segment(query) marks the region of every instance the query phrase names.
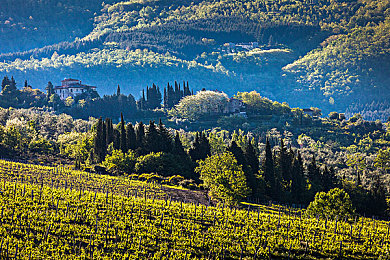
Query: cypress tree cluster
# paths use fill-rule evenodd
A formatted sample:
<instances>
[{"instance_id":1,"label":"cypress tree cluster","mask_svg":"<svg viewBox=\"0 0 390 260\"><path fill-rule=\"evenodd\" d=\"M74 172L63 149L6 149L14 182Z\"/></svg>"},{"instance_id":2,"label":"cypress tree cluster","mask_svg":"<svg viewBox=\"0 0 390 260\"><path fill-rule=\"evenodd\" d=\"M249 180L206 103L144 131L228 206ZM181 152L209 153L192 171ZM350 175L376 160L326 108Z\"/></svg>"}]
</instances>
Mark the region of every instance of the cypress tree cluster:
<instances>
[{"instance_id":1,"label":"cypress tree cluster","mask_svg":"<svg viewBox=\"0 0 390 260\"><path fill-rule=\"evenodd\" d=\"M168 83L167 87L165 88L164 89L164 108L171 108L178 104L180 100L184 97L192 94L189 87L188 80L187 83L183 82L183 90L180 85L175 80L175 85L174 87Z\"/></svg>"},{"instance_id":2,"label":"cypress tree cluster","mask_svg":"<svg viewBox=\"0 0 390 260\"><path fill-rule=\"evenodd\" d=\"M134 127L130 122L127 125L121 112L121 120L118 125L114 128L111 118L106 118L104 122L101 117L95 126L94 145L94 154L97 162L103 161L107 153L108 146L109 147L111 143L114 149L119 149L125 153L129 150L135 151L140 155L152 152L162 152L176 154L183 157L188 156L183 147L177 132L175 138L160 120L158 126L152 120L147 127L141 122L137 123ZM210 152L207 138L202 134L202 143L207 143L208 148L206 152L208 156ZM203 149L204 145L200 145L197 149Z\"/></svg>"},{"instance_id":3,"label":"cypress tree cluster","mask_svg":"<svg viewBox=\"0 0 390 260\"><path fill-rule=\"evenodd\" d=\"M16 83L16 82L13 76L12 76L10 80L7 76L5 76L2 81L1 88L2 86L2 94L9 93L11 93L17 90Z\"/></svg>"},{"instance_id":4,"label":"cypress tree cluster","mask_svg":"<svg viewBox=\"0 0 390 260\"><path fill-rule=\"evenodd\" d=\"M154 84L149 88L147 85L146 90L146 97L144 89L142 92L142 96L137 102L137 106L139 110L147 110L151 109L152 110L161 107L162 97L159 87Z\"/></svg>"},{"instance_id":5,"label":"cypress tree cluster","mask_svg":"<svg viewBox=\"0 0 390 260\"><path fill-rule=\"evenodd\" d=\"M279 150L273 154L269 140L267 138L266 142L265 157L262 166L264 180L266 184L266 194L268 198L282 202L301 203L306 203L312 199L317 192L322 191L329 191L329 190L339 186L339 182L333 170L326 167L326 166L322 169L318 166L314 156L310 162L305 168L300 152L295 153L290 147L289 152L284 144L283 140L281 140ZM309 190L308 181L311 185Z\"/></svg>"}]
</instances>

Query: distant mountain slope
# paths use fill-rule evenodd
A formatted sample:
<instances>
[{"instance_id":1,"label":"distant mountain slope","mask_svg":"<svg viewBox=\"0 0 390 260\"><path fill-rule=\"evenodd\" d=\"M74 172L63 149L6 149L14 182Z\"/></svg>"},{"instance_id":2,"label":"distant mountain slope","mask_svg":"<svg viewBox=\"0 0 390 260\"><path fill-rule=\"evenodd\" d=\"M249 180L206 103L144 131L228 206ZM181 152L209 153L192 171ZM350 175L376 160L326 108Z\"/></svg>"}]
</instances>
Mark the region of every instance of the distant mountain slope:
<instances>
[{"instance_id":1,"label":"distant mountain slope","mask_svg":"<svg viewBox=\"0 0 390 260\"><path fill-rule=\"evenodd\" d=\"M95 15L93 27L76 41L52 45L30 51L0 55L0 72L15 76L20 82L26 78L37 87L43 88L48 80L57 81L67 76L78 77L98 86L101 93L112 93L119 82L126 91L137 95L142 87L153 82L163 85L172 80L189 80L195 89L212 86L230 93L242 90L256 89L263 95L279 101L287 101L294 106L319 106L326 112L336 110L344 111L356 102L363 104L382 103L390 98L388 73L390 75L389 48L389 27L390 1L368 0L359 1L309 0L305 1L205 0L188 1L158 0L134 0L112 4L104 4L102 10ZM231 53L223 45L228 42L239 43L259 42L259 48L247 50L241 49ZM85 22L90 15L81 13ZM64 31L64 35L75 36L69 31ZM14 28L15 33L19 33L20 29ZM99 6L95 0L92 6Z\"/></svg>"},{"instance_id":2,"label":"distant mountain slope","mask_svg":"<svg viewBox=\"0 0 390 260\"><path fill-rule=\"evenodd\" d=\"M72 41L77 37L83 37L93 29L94 16L98 14L102 6L102 0L40 0L0 0L0 53L4 53L18 51L23 51L48 45L64 41ZM106 0L105 3L110 3L114 0Z\"/></svg>"}]
</instances>

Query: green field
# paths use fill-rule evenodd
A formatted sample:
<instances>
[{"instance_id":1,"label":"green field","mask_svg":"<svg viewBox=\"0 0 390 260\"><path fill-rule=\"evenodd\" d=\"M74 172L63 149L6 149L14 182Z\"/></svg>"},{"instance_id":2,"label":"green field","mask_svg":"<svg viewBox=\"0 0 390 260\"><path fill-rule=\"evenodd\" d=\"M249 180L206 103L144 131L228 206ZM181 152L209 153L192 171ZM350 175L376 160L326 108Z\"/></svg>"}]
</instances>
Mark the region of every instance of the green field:
<instances>
[{"instance_id":1,"label":"green field","mask_svg":"<svg viewBox=\"0 0 390 260\"><path fill-rule=\"evenodd\" d=\"M352 219L320 219L307 217L304 211L283 207L251 206L239 209L227 207L221 204L215 206L171 200L161 185L136 181L117 177L105 176L76 171L66 168L52 168L4 161L0 161L0 221L0 259L19 259L263 259L267 258L292 259L388 259L389 249L389 222L359 217Z\"/></svg>"}]
</instances>

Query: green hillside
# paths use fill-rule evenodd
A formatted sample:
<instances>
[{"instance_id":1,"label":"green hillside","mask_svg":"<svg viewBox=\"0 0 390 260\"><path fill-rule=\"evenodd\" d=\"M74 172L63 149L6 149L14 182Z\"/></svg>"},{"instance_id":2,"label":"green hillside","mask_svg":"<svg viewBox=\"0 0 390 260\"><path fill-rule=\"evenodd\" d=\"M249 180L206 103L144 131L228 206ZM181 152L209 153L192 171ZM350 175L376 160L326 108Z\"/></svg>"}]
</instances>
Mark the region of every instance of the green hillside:
<instances>
[{"instance_id":1,"label":"green hillside","mask_svg":"<svg viewBox=\"0 0 390 260\"><path fill-rule=\"evenodd\" d=\"M278 101L286 101L293 106L317 106L328 112L335 110L359 112L370 116L370 111L388 111L387 101L390 97L388 74L390 70L389 57L389 1L286 1L217 0L177 1L134 1L105 4L100 11L95 11L93 27L77 23L80 34L65 31L61 34L71 38L84 34L73 42L50 45L55 41L47 41L48 46L30 51L0 55L0 73L14 75L19 83L26 79L37 88L43 88L49 80L56 83L65 77L77 77L88 83L97 85L102 94L113 93L116 85L120 84L124 90L137 96L143 87L154 82L162 86L173 80L190 80L195 90L211 84L231 95L239 91L255 89L263 95ZM227 51L224 43L241 43L259 42L254 48L235 48L234 52ZM376 118L387 119L388 112L374 114ZM89 2L84 5L96 8L97 4ZM87 20L91 18L90 14L81 14ZM21 31L13 27L17 36ZM66 39L58 38L57 42ZM54 15L58 9L53 9Z\"/></svg>"}]
</instances>

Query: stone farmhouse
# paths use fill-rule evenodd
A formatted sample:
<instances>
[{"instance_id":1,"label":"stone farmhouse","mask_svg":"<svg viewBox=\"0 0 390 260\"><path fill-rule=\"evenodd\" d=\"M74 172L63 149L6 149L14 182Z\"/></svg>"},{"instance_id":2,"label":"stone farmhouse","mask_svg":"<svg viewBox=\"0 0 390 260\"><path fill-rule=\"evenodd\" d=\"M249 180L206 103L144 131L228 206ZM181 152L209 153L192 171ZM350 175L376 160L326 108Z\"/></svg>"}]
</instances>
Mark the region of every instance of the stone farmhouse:
<instances>
[{"instance_id":1,"label":"stone farmhouse","mask_svg":"<svg viewBox=\"0 0 390 260\"><path fill-rule=\"evenodd\" d=\"M69 97L75 98L74 97L88 91L89 90L96 90L96 86L93 86L81 84L81 81L76 79L67 78L61 81L61 86L55 86L54 89L55 93L59 96L61 100L65 100Z\"/></svg>"}]
</instances>

